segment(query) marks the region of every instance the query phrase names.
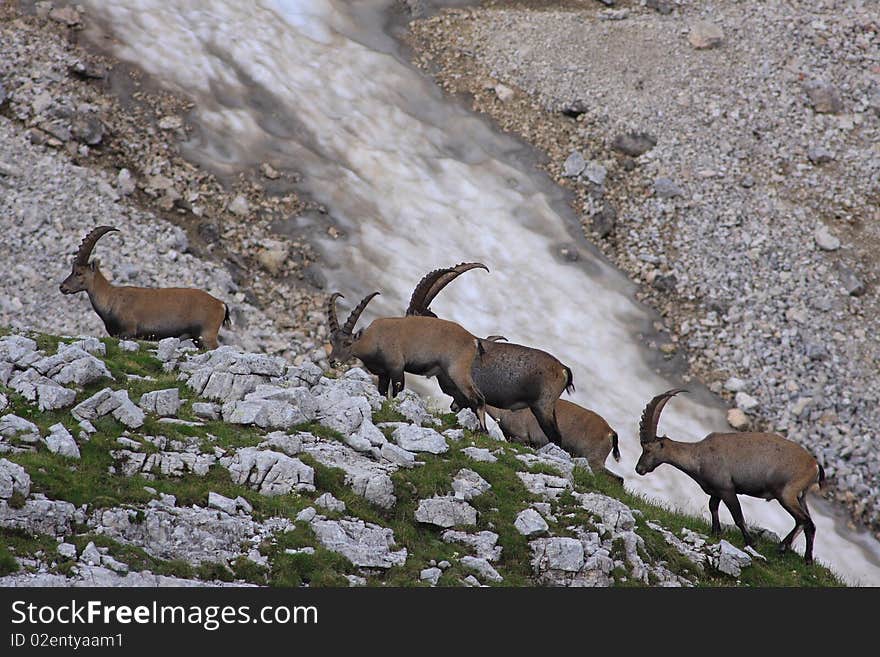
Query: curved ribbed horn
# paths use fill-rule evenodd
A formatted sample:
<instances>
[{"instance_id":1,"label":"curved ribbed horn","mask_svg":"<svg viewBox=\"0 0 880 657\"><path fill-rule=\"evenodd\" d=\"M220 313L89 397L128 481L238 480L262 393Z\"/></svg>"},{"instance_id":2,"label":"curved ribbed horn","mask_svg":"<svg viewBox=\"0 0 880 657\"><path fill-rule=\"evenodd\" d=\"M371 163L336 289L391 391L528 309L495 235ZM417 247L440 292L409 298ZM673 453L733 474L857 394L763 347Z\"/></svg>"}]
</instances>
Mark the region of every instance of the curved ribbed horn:
<instances>
[{"instance_id":1,"label":"curved ribbed horn","mask_svg":"<svg viewBox=\"0 0 880 657\"><path fill-rule=\"evenodd\" d=\"M375 292L362 299L361 301L353 310L346 321L345 325L343 326L342 331L346 333L351 334L361 314L373 297L374 297L380 294L379 292Z\"/></svg>"},{"instance_id":2,"label":"curved ribbed horn","mask_svg":"<svg viewBox=\"0 0 880 657\"><path fill-rule=\"evenodd\" d=\"M489 272L488 267L481 263L475 262L473 263L461 263L453 267L437 269L425 275L415 288L411 298L409 306L406 312L407 315L428 315L431 302L443 288L463 273L472 269L481 268Z\"/></svg>"},{"instance_id":3,"label":"curved ribbed horn","mask_svg":"<svg viewBox=\"0 0 880 657\"><path fill-rule=\"evenodd\" d=\"M84 265L88 264L88 260L97 241L105 234L109 232L118 232L117 228L109 226L100 226L93 229L82 241L75 257L74 265Z\"/></svg>"},{"instance_id":4,"label":"curved ribbed horn","mask_svg":"<svg viewBox=\"0 0 880 657\"><path fill-rule=\"evenodd\" d=\"M344 298L344 295L338 292L334 292L328 300L327 309L328 322L331 334L337 333L340 330L335 307L337 298Z\"/></svg>"},{"instance_id":5,"label":"curved ribbed horn","mask_svg":"<svg viewBox=\"0 0 880 657\"><path fill-rule=\"evenodd\" d=\"M647 404L642 414L639 426L639 437L642 444L651 442L657 439L656 432L660 416L663 408L670 398L682 392L689 392L685 389L672 389L656 396Z\"/></svg>"}]
</instances>

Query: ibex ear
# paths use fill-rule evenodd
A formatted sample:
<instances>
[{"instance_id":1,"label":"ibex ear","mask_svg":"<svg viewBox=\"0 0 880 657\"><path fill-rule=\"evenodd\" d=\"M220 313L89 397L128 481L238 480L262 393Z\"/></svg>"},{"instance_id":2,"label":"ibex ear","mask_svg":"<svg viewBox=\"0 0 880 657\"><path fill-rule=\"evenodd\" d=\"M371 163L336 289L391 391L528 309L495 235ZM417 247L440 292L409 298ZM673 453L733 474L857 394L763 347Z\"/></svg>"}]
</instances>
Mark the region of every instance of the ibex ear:
<instances>
[{"instance_id":1,"label":"ibex ear","mask_svg":"<svg viewBox=\"0 0 880 657\"><path fill-rule=\"evenodd\" d=\"M93 271L95 271L98 267L98 261L96 260L91 260L89 263L89 268Z\"/></svg>"},{"instance_id":2,"label":"ibex ear","mask_svg":"<svg viewBox=\"0 0 880 657\"><path fill-rule=\"evenodd\" d=\"M353 337L353 341L356 341L360 339L362 335L364 329L360 329L354 333Z\"/></svg>"}]
</instances>

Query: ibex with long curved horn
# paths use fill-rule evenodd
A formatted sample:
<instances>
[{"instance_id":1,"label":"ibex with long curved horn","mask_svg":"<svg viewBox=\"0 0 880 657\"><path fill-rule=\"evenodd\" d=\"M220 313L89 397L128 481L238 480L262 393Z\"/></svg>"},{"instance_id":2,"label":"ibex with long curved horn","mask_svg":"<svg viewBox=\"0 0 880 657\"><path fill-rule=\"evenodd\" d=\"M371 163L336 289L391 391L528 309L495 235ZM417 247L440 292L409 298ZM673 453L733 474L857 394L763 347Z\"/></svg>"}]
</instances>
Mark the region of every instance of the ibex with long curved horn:
<instances>
[{"instance_id":1,"label":"ibex with long curved horn","mask_svg":"<svg viewBox=\"0 0 880 657\"><path fill-rule=\"evenodd\" d=\"M641 476L651 472L660 464L668 463L693 478L708 495L713 534L719 534L721 529L718 513L721 500L727 506L747 545L753 542L744 521L737 494L770 500L776 499L795 520L795 526L779 545L780 553L790 548L802 528L806 536L805 562L811 564L815 529L807 506L806 495L815 483L820 485L826 480L823 468L812 455L799 445L773 433L711 433L702 440L694 443L674 441L665 436L657 437L657 427L663 407L675 395L686 390L674 389L656 396L645 407L639 426L642 453L635 470Z\"/></svg>"},{"instance_id":2,"label":"ibex with long curved horn","mask_svg":"<svg viewBox=\"0 0 880 657\"><path fill-rule=\"evenodd\" d=\"M190 288L149 288L129 286L114 286L103 275L96 262L88 260L98 240L107 233L119 230L109 226L99 226L91 231L82 241L73 261L72 272L60 285L60 291L66 295L86 291L93 308L102 320L109 335L116 337L156 340L168 337L191 338L210 349L218 348L218 334L222 324L229 324L229 313L226 304L202 290Z\"/></svg>"},{"instance_id":3,"label":"ibex with long curved horn","mask_svg":"<svg viewBox=\"0 0 880 657\"><path fill-rule=\"evenodd\" d=\"M602 417L596 413L570 401L559 399L555 405L557 423L561 436L561 447L573 456L586 458L593 472L602 472L622 484L623 478L609 470L604 465L610 453L617 462L621 459L618 444L618 435ZM487 412L497 421L502 432L507 439L536 447L542 447L548 443L548 438L542 430L533 413L528 409L513 411L487 406Z\"/></svg>"},{"instance_id":4,"label":"ibex with long curved horn","mask_svg":"<svg viewBox=\"0 0 880 657\"><path fill-rule=\"evenodd\" d=\"M378 376L378 390L383 395L388 395L390 386L391 396L396 396L405 386L405 372L431 377L436 376L457 391L463 404L476 412L485 429L485 410L482 396L474 385L470 370L477 348L477 338L456 323L432 317L414 316L375 319L366 329L354 332L355 325L367 305L378 292L368 295L354 308L343 326L339 326L335 308L336 299L343 296L338 292L331 295L327 309L332 349L329 359L333 362L343 362L353 356L361 360L367 370Z\"/></svg>"},{"instance_id":5,"label":"ibex with long curved horn","mask_svg":"<svg viewBox=\"0 0 880 657\"><path fill-rule=\"evenodd\" d=\"M541 429L552 442L561 445L562 439L555 417L555 403L564 390L574 390L571 370L547 352L526 346L498 341L507 340L502 336L494 335L478 341L478 350L471 369L472 379L488 405L507 410L531 409ZM453 267L435 270L426 275L415 288L406 315L434 315L429 308L430 303L444 287L463 272L480 267L489 270L481 263L462 263ZM437 376L441 390L453 397L452 410L458 410L467 406L466 399L449 379L441 374Z\"/></svg>"}]
</instances>

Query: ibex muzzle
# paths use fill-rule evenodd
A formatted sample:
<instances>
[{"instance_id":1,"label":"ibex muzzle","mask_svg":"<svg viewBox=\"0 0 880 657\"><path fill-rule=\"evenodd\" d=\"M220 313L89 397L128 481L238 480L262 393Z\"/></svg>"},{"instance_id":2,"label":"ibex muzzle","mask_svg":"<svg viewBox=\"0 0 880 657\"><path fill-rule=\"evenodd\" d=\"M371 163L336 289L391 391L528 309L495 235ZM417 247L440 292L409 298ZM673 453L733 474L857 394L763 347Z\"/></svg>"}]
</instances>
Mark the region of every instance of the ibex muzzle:
<instances>
[{"instance_id":1,"label":"ibex muzzle","mask_svg":"<svg viewBox=\"0 0 880 657\"><path fill-rule=\"evenodd\" d=\"M694 479L708 495L713 534L719 534L721 530L718 513L721 500L727 506L747 545L752 544L752 538L746 526L737 496L741 494L768 500L776 499L795 520L795 526L779 545L780 552L787 550L803 528L806 536L805 562L811 563L815 529L807 504L807 492L816 484L821 485L825 479L824 471L813 456L799 445L773 433L712 433L696 443L677 442L665 436L657 437L657 427L662 409L673 396L686 390L674 389L656 396L645 407L639 426L642 454L636 466L637 474L644 475L666 462Z\"/></svg>"},{"instance_id":2,"label":"ibex muzzle","mask_svg":"<svg viewBox=\"0 0 880 657\"><path fill-rule=\"evenodd\" d=\"M119 230L109 226L101 226L92 230L83 240L74 258L71 273L59 286L61 293L67 295L86 291L92 306L103 322L109 334L116 337L156 340L168 337L191 338L210 349L218 348L218 336L221 326L230 322L227 305L204 291L190 288L148 288L129 286L114 286L105 278L96 262L88 260L97 242L103 235Z\"/></svg>"}]
</instances>

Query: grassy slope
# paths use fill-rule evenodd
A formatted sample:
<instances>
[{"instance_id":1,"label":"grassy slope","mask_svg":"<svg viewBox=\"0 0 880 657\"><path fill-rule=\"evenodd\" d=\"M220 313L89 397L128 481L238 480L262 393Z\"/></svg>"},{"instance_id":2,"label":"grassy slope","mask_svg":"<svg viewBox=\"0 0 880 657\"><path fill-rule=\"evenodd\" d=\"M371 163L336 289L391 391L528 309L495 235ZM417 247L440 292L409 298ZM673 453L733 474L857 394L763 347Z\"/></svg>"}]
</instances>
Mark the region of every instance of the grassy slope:
<instances>
[{"instance_id":1,"label":"grassy slope","mask_svg":"<svg viewBox=\"0 0 880 657\"><path fill-rule=\"evenodd\" d=\"M80 446L82 459L76 462L51 453L41 446L36 452L4 455L25 467L32 479L32 491L92 508L144 504L155 497L143 487L175 495L179 505L205 505L209 490L231 497L244 496L253 506L256 520L276 515L292 519L320 493L328 491L346 503L348 514L392 528L398 545L407 547L409 556L404 566L368 574L369 585L419 585L418 574L432 560L453 562L440 579L440 585L455 585L468 573L455 558L468 553L467 547L441 542L439 529L418 524L413 517L420 498L451 492L451 480L461 467L473 470L493 485L491 490L471 502L479 510L478 526L467 531L489 529L498 533L503 552L497 567L508 587L531 584L529 543L512 527L516 514L537 499L528 493L514 472L529 470L514 455L531 449L506 443L496 463L473 462L460 451L470 445L497 449L500 444L488 437L469 432L443 456L419 455L425 465L392 475L398 502L391 511L378 508L352 492L340 470L325 467L303 454L300 458L315 468L317 492L311 496L295 494L267 498L246 487L233 484L226 469L215 465L206 477L121 477L107 473L113 462L109 452L125 428L110 416L95 422L97 433ZM348 585L344 574L361 574L345 558L320 547L307 523L299 522L296 529L260 546L271 562L267 570L242 557L230 569L221 564L204 564L197 569L183 562L157 560L140 549L89 533L85 527L68 539L81 549L90 539L135 570L148 569L161 574L229 580L235 578L279 586L316 585ZM734 586L738 582L720 573L699 572L645 523L651 519L678 534L683 527L708 535L708 523L651 504L606 477L575 470L576 490L603 492L642 512L636 531L644 538L648 557L666 562L671 570L707 586ZM192 394L150 354L147 344L137 353L121 352L115 340L105 339L107 363L116 380L99 382L77 393L77 403L103 387L126 388L135 402L144 391L177 386L187 400L178 417L195 420L191 411ZM833 586L841 584L824 566L806 566L797 554L777 555L774 544L762 542L756 548L769 559L743 570L740 586ZM210 421L200 428L161 424L149 415L143 427L131 435L164 435L171 439L201 438L204 446L238 447L258 444L265 431ZM17 570L13 556L41 556L63 573L73 565L58 556L54 539L0 528L0 575ZM78 426L68 411L39 412L16 393L0 386L11 402L8 411L30 419L46 434L49 426L59 421L77 436ZM589 515L568 495L564 495L556 512L561 524L550 528L558 535L570 534L563 525L589 524ZM374 415L376 422L401 419L388 403ZM54 354L59 338L35 335L41 349ZM312 423L299 428L333 439L335 433ZM739 532L728 530L723 538L742 548ZM286 554L285 549L315 547L315 553ZM445 415L443 429L454 425L455 416ZM127 379L125 373L151 377L155 380Z\"/></svg>"}]
</instances>

